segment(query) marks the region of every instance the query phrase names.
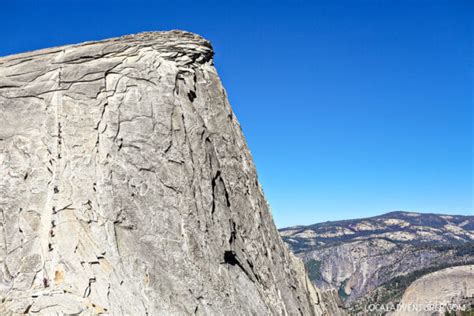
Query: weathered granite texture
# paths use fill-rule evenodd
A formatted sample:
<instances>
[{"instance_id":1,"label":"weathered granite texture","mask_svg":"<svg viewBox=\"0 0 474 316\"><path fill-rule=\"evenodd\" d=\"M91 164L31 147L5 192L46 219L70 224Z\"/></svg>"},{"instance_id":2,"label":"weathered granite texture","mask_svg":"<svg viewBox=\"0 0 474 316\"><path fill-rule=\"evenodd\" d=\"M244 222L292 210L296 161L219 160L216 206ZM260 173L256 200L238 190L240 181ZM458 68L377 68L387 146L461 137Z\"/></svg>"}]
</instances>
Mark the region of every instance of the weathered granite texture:
<instances>
[{"instance_id":1,"label":"weathered granite texture","mask_svg":"<svg viewBox=\"0 0 474 316\"><path fill-rule=\"evenodd\" d=\"M279 237L257 178L255 167L238 123L230 107L213 64L213 51L209 42L194 34L178 31L145 33L102 41L49 49L0 58L0 314L29 313L51 314L174 315L320 315L326 312L325 304L306 277L302 263L291 255Z\"/></svg>"}]
</instances>

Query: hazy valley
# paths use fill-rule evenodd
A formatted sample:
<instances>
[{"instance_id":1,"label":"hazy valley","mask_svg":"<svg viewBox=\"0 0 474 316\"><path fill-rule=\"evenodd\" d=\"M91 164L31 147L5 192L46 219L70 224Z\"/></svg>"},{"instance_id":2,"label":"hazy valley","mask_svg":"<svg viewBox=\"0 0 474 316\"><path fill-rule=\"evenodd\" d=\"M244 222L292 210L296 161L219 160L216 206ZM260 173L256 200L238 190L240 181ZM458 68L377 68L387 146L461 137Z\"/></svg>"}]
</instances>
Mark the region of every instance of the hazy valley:
<instances>
[{"instance_id":1,"label":"hazy valley","mask_svg":"<svg viewBox=\"0 0 474 316\"><path fill-rule=\"evenodd\" d=\"M415 296L424 294L416 289L425 287L411 287L411 295L403 296L411 284L422 277L449 267L466 266L474 263L474 216L463 216L428 214L405 212L394 212L370 218L328 222L305 226L298 226L281 229L280 234L296 255L304 261L310 278L316 286L327 291L337 292L338 296L350 313L362 312L369 304L379 304L398 303L402 300L418 301ZM461 303L470 303L469 299L473 294L472 289L456 284L457 291L443 292L451 300ZM474 284L472 269L462 275L467 283ZM444 281L451 279L444 277Z\"/></svg>"}]
</instances>

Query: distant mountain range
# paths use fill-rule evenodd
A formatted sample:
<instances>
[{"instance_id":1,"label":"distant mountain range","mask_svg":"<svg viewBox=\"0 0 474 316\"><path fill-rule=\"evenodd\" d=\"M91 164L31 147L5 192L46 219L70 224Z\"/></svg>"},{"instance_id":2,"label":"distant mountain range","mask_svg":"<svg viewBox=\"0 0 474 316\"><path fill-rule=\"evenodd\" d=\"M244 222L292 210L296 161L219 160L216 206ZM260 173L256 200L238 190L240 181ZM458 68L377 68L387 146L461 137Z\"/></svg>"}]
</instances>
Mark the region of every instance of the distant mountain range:
<instances>
[{"instance_id":1,"label":"distant mountain range","mask_svg":"<svg viewBox=\"0 0 474 316\"><path fill-rule=\"evenodd\" d=\"M369 303L399 303L406 288L418 278L429 273L453 266L466 265L474 263L474 216L428 214L398 211L370 218L326 222L307 226L298 226L281 229L280 234L293 252L304 261L311 280L321 289L336 291L350 313L356 313Z\"/></svg>"}]
</instances>

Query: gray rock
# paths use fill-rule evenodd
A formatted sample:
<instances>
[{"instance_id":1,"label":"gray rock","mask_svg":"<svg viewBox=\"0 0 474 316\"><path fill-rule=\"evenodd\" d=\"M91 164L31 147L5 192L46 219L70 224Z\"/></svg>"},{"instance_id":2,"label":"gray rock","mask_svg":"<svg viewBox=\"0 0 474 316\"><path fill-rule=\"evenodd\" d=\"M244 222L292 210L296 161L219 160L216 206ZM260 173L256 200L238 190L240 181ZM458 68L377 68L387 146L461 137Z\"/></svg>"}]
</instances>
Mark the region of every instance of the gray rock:
<instances>
[{"instance_id":1,"label":"gray rock","mask_svg":"<svg viewBox=\"0 0 474 316\"><path fill-rule=\"evenodd\" d=\"M48 49L0 58L0 311L1 315L21 313L62 314L197 315L319 315L327 313L325 302L306 276L303 264L290 253L280 239L256 175L256 170L239 125L232 111L213 64L213 51L209 42L194 34L178 31L145 33L102 41Z\"/></svg>"},{"instance_id":2,"label":"gray rock","mask_svg":"<svg viewBox=\"0 0 474 316\"><path fill-rule=\"evenodd\" d=\"M413 316L424 315L428 316L439 315L445 315L445 311L464 310L469 314L466 310L472 310L471 305L474 300L474 265L461 266L453 267L437 271L426 275L412 283L406 290L401 301L401 305L407 308L404 310L399 310L389 315L408 316ZM413 310L407 310L410 306Z\"/></svg>"}]
</instances>

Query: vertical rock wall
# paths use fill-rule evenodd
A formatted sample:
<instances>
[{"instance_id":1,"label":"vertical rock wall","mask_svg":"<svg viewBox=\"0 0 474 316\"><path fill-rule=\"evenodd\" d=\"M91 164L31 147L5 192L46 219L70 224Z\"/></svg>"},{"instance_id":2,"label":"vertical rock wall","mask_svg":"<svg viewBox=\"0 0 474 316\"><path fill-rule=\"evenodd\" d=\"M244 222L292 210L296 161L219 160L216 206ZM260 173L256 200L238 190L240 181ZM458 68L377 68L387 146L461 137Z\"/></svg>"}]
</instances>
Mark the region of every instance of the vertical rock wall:
<instances>
[{"instance_id":1,"label":"vertical rock wall","mask_svg":"<svg viewBox=\"0 0 474 316\"><path fill-rule=\"evenodd\" d=\"M209 42L191 33L173 31L146 33L114 39L49 49L0 58L0 298L0 314L33 313L160 315L251 315L319 315L325 313L325 306L305 275L303 265L288 252L279 237L257 179L255 168L238 123L230 107L213 64L213 52Z\"/></svg>"}]
</instances>

